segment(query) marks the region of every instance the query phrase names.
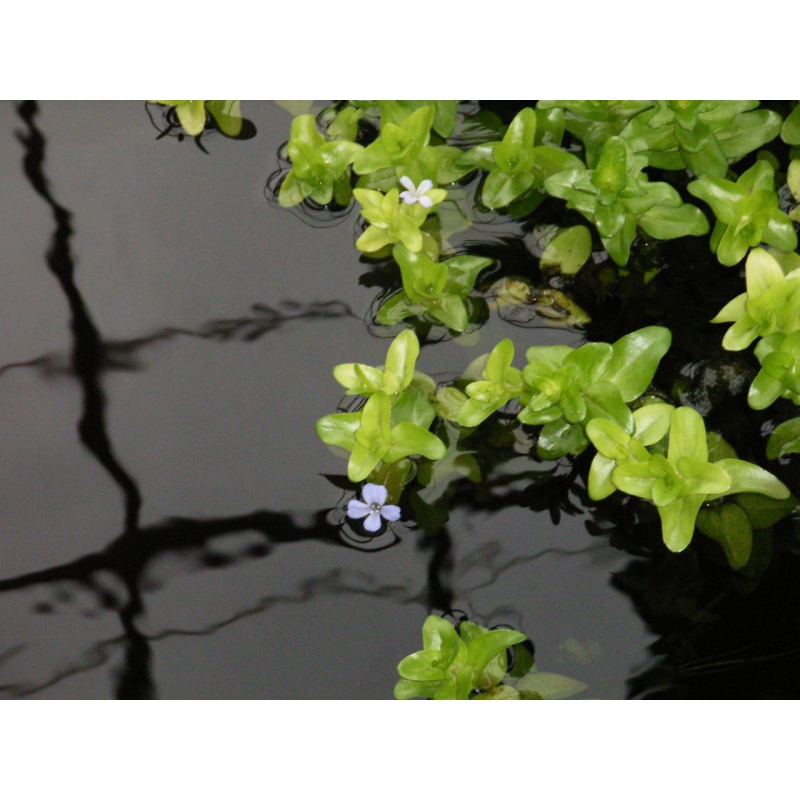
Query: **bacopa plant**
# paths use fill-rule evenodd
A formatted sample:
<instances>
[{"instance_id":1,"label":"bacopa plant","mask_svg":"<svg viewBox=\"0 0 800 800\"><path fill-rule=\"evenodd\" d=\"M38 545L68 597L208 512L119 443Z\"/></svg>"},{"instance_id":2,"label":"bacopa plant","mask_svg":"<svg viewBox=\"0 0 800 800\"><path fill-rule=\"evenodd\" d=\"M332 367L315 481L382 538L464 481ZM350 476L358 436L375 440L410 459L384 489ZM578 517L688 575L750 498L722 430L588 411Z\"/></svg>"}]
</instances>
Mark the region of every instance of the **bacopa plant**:
<instances>
[{"instance_id":1,"label":"bacopa plant","mask_svg":"<svg viewBox=\"0 0 800 800\"><path fill-rule=\"evenodd\" d=\"M743 291L726 302L711 322L730 326L721 336L723 348L752 361L749 407L761 411L782 398L800 405L800 266L794 222L800 190L800 162L759 151L778 138L796 144L797 108L784 116L753 101L543 101L518 111L506 126L488 111L471 116L455 101L362 101L338 104L320 124L310 114L294 119L287 151L292 165L279 190L282 204L356 202L364 224L354 244L367 264L381 264L400 281L381 294L373 321L382 326L410 326L395 336L382 366L343 362L333 375L355 404L346 412L327 415L316 423L321 440L346 452L349 481L390 488L378 506L391 507L408 487L414 512L427 517L426 530L435 530L432 513L417 490L466 478L480 481L483 471L469 449L482 430L514 431L515 443L537 460L573 459L593 448L587 479L589 497L600 503L617 493L654 506L660 519L665 547L676 553L687 548L697 528L720 544L732 568L741 569L749 557L753 534L790 509L790 489L765 469L724 450L696 408L665 400L669 387L659 386L662 361L670 350L673 333L661 323L629 331L615 341L588 341L576 347L525 342L524 363L514 363L522 347L515 335L503 338L469 364L459 377L438 382L417 369L421 339L431 330L466 339L493 310L502 315L563 307L561 319L578 326L590 319L563 287L588 263L602 263L606 287L622 275L634 252L647 252L661 241L704 236L721 265L744 265ZM483 648L442 621L427 622L425 651L402 663L400 695L421 689L423 696L481 693L487 667L500 654ZM547 233L531 265L554 277L550 285L533 287L532 275L503 275L488 286L481 277L505 266L456 236L492 209ZM800 452L800 418L776 425L765 454L773 459ZM388 521L365 500L350 503L373 529ZM558 222L538 225L540 210L556 208ZM642 274L645 284L661 270L656 257Z\"/></svg>"},{"instance_id":2,"label":"bacopa plant","mask_svg":"<svg viewBox=\"0 0 800 800\"><path fill-rule=\"evenodd\" d=\"M467 619L459 623L458 628L442 617L431 615L425 621L422 629L423 649L403 658L398 667L399 678L394 689L395 699L472 700L526 700L563 699L579 693L586 688L585 684L568 677L535 671L533 660L521 645L527 640L525 635L513 629L487 629ZM509 650L515 657L515 665L510 670L508 658Z\"/></svg>"}]
</instances>

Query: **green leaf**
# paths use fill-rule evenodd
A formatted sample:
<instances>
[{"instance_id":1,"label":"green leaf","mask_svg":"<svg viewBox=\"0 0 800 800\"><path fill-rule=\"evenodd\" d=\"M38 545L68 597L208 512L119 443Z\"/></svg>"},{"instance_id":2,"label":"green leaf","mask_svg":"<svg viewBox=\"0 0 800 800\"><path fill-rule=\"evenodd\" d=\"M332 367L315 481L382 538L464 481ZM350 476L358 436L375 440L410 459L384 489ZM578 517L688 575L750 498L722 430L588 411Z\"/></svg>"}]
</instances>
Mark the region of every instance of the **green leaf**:
<instances>
[{"instance_id":1,"label":"green leaf","mask_svg":"<svg viewBox=\"0 0 800 800\"><path fill-rule=\"evenodd\" d=\"M796 105L783 123L781 130L781 138L787 143L791 145L800 145L800 105Z\"/></svg>"},{"instance_id":2,"label":"green leaf","mask_svg":"<svg viewBox=\"0 0 800 800\"><path fill-rule=\"evenodd\" d=\"M406 656L398 665L398 672L400 676L410 681L440 681L444 679L445 673L442 654L436 650L428 649Z\"/></svg>"},{"instance_id":3,"label":"green leaf","mask_svg":"<svg viewBox=\"0 0 800 800\"><path fill-rule=\"evenodd\" d=\"M435 693L442 681L438 680L425 682L400 679L395 685L393 693L396 700L409 700L419 698L424 698L433 699Z\"/></svg>"},{"instance_id":4,"label":"green leaf","mask_svg":"<svg viewBox=\"0 0 800 800\"><path fill-rule=\"evenodd\" d=\"M173 101L169 104L174 104L177 116L180 123L185 132L191 136L197 136L202 133L205 127L206 118L205 101L201 100L189 100L185 101Z\"/></svg>"},{"instance_id":5,"label":"green leaf","mask_svg":"<svg viewBox=\"0 0 800 800\"><path fill-rule=\"evenodd\" d=\"M588 479L588 489L589 497L593 500L601 500L611 495L617 488L614 483L612 478L612 474L616 466L616 460L607 457L599 453L595 455L591 464ZM600 422L600 420L594 420L591 422Z\"/></svg>"},{"instance_id":6,"label":"green leaf","mask_svg":"<svg viewBox=\"0 0 800 800\"><path fill-rule=\"evenodd\" d=\"M750 559L753 541L753 529L746 513L741 507L734 503L727 503L716 509L700 509L697 520L697 526L700 531L717 542L722 546L729 564L731 568L737 570L746 566Z\"/></svg>"},{"instance_id":7,"label":"green leaf","mask_svg":"<svg viewBox=\"0 0 800 800\"><path fill-rule=\"evenodd\" d=\"M708 453L705 424L701 415L693 408L686 406L676 408L672 415L668 453L668 458L671 463L676 464L679 458L684 457L699 462L707 462Z\"/></svg>"},{"instance_id":8,"label":"green leaf","mask_svg":"<svg viewBox=\"0 0 800 800\"><path fill-rule=\"evenodd\" d=\"M776 137L781 130L782 120L778 114L772 111L764 110L759 110L740 115L726 128L718 132L717 137L726 158L735 161L762 146Z\"/></svg>"},{"instance_id":9,"label":"green leaf","mask_svg":"<svg viewBox=\"0 0 800 800\"><path fill-rule=\"evenodd\" d=\"M662 522L663 540L668 549L673 552L680 552L688 546L693 536L697 514L704 501L704 496L699 494L691 494L678 499L667 505L657 509Z\"/></svg>"},{"instance_id":10,"label":"green leaf","mask_svg":"<svg viewBox=\"0 0 800 800\"><path fill-rule=\"evenodd\" d=\"M721 463L713 464L682 456L677 459L674 465L684 482L683 494L721 495L728 493L732 484L731 476L722 467Z\"/></svg>"},{"instance_id":11,"label":"green leaf","mask_svg":"<svg viewBox=\"0 0 800 800\"><path fill-rule=\"evenodd\" d=\"M656 480L651 470L651 465L649 461L641 462L627 460L614 468L611 477L613 483L621 492L645 499L652 499L654 486Z\"/></svg>"},{"instance_id":12,"label":"green leaf","mask_svg":"<svg viewBox=\"0 0 800 800\"><path fill-rule=\"evenodd\" d=\"M443 323L452 330L459 332L463 332L467 327L469 323L468 313L463 301L460 298L453 295L443 294L435 304L430 306L428 310L431 316Z\"/></svg>"},{"instance_id":13,"label":"green leaf","mask_svg":"<svg viewBox=\"0 0 800 800\"><path fill-rule=\"evenodd\" d=\"M578 386L584 387L599 379L605 372L613 353L612 346L604 342L589 342L570 352L563 361L564 367L574 367L577 371L575 381Z\"/></svg>"},{"instance_id":14,"label":"green leaf","mask_svg":"<svg viewBox=\"0 0 800 800\"><path fill-rule=\"evenodd\" d=\"M405 292L399 292L382 302L375 319L379 324L391 327L401 322L405 319L411 316L418 316L424 313L425 309L422 305L415 303L409 298Z\"/></svg>"},{"instance_id":15,"label":"green leaf","mask_svg":"<svg viewBox=\"0 0 800 800\"><path fill-rule=\"evenodd\" d=\"M208 111L214 119L221 133L230 137L236 137L241 133L243 125L243 119L241 114L240 101L220 100L208 100L205 104Z\"/></svg>"},{"instance_id":16,"label":"green leaf","mask_svg":"<svg viewBox=\"0 0 800 800\"><path fill-rule=\"evenodd\" d=\"M523 172L511 174L499 170L490 172L483 185L481 192L481 201L486 207L491 209L504 208L534 185L535 175L531 172Z\"/></svg>"},{"instance_id":17,"label":"green leaf","mask_svg":"<svg viewBox=\"0 0 800 800\"><path fill-rule=\"evenodd\" d=\"M414 375L415 364L420 352L420 346L416 335L412 330L408 329L401 332L393 341L388 350L385 368L385 374L393 376L398 386L392 391L399 392L409 386Z\"/></svg>"},{"instance_id":18,"label":"green leaf","mask_svg":"<svg viewBox=\"0 0 800 800\"><path fill-rule=\"evenodd\" d=\"M755 410L761 410L767 408L780 397L784 389L782 382L770 376L762 369L756 376L748 392L748 405Z\"/></svg>"},{"instance_id":19,"label":"green leaf","mask_svg":"<svg viewBox=\"0 0 800 800\"><path fill-rule=\"evenodd\" d=\"M674 407L668 404L660 403L653 403L642 407L633 412L635 431L635 438L645 446L651 446L662 440L669 430Z\"/></svg>"},{"instance_id":20,"label":"green leaf","mask_svg":"<svg viewBox=\"0 0 800 800\"><path fill-rule=\"evenodd\" d=\"M757 493L779 500L789 498L790 490L772 474L758 466L749 462L737 459L724 459L716 462L715 466L722 468L729 476L731 481L730 488L721 494L728 495L742 492Z\"/></svg>"},{"instance_id":21,"label":"green leaf","mask_svg":"<svg viewBox=\"0 0 800 800\"><path fill-rule=\"evenodd\" d=\"M589 443L581 424L572 424L561 418L545 424L540 432L537 442L537 454L540 458L551 459L556 459L568 454L577 455L584 451Z\"/></svg>"},{"instance_id":22,"label":"green leaf","mask_svg":"<svg viewBox=\"0 0 800 800\"><path fill-rule=\"evenodd\" d=\"M607 418L595 418L588 421L586 428L587 435L600 454L611 461L625 461L629 456L631 436L616 423Z\"/></svg>"},{"instance_id":23,"label":"green leaf","mask_svg":"<svg viewBox=\"0 0 800 800\"><path fill-rule=\"evenodd\" d=\"M448 275L446 287L446 291L456 295L463 299L473 290L475 282L480 272L492 264L492 259L464 254L450 258L445 261Z\"/></svg>"},{"instance_id":24,"label":"green leaf","mask_svg":"<svg viewBox=\"0 0 800 800\"><path fill-rule=\"evenodd\" d=\"M351 452L355 444L355 432L359 428L361 420L361 412L357 413L344 413L328 415L318 420L315 427L316 433L323 442L329 445L342 447Z\"/></svg>"},{"instance_id":25,"label":"green leaf","mask_svg":"<svg viewBox=\"0 0 800 800\"><path fill-rule=\"evenodd\" d=\"M448 661L454 658L459 649L458 634L453 625L438 615L429 615L423 624L422 633L424 650L440 650Z\"/></svg>"},{"instance_id":26,"label":"green leaf","mask_svg":"<svg viewBox=\"0 0 800 800\"><path fill-rule=\"evenodd\" d=\"M638 225L652 237L663 240L667 240L684 236L701 236L709 232L710 227L707 219L700 209L692 205L684 204L676 208L669 208L665 206L658 206L645 213L638 218Z\"/></svg>"},{"instance_id":27,"label":"green leaf","mask_svg":"<svg viewBox=\"0 0 800 800\"><path fill-rule=\"evenodd\" d=\"M585 683L569 677L552 673L535 671L515 682L515 688L519 691L534 692L546 700L553 700L566 699L585 691L588 687Z\"/></svg>"},{"instance_id":28,"label":"green leaf","mask_svg":"<svg viewBox=\"0 0 800 800\"><path fill-rule=\"evenodd\" d=\"M436 460L445 457L447 450L446 446L439 438L429 431L425 430L414 424L403 422L391 429L391 445L382 457L388 464L410 455L421 455L432 460Z\"/></svg>"},{"instance_id":29,"label":"green leaf","mask_svg":"<svg viewBox=\"0 0 800 800\"><path fill-rule=\"evenodd\" d=\"M604 379L618 387L625 402L631 402L642 394L650 384L660 361L670 347L671 341L671 333L666 327L650 326L633 332L621 338L613 344L613 352L604 372Z\"/></svg>"},{"instance_id":30,"label":"green leaf","mask_svg":"<svg viewBox=\"0 0 800 800\"><path fill-rule=\"evenodd\" d=\"M540 266L545 269L556 269L566 275L573 275L577 273L591 256L592 248L591 234L588 228L582 225L577 225L560 231L550 242L545 249L540 260Z\"/></svg>"},{"instance_id":31,"label":"green leaf","mask_svg":"<svg viewBox=\"0 0 800 800\"><path fill-rule=\"evenodd\" d=\"M391 407L391 424L396 425L402 422L408 422L427 430L435 418L435 412L426 394L416 386L410 385L402 394Z\"/></svg>"},{"instance_id":32,"label":"green leaf","mask_svg":"<svg viewBox=\"0 0 800 800\"><path fill-rule=\"evenodd\" d=\"M525 641L527 637L522 633L512 630L500 629L487 631L472 639L466 644L468 661L474 669L476 675L480 677L490 661L514 645Z\"/></svg>"},{"instance_id":33,"label":"green leaf","mask_svg":"<svg viewBox=\"0 0 800 800\"><path fill-rule=\"evenodd\" d=\"M794 511L797 504L797 498L791 495L783 500L778 500L759 494L743 493L736 496L735 502L744 509L754 529L760 530L770 527Z\"/></svg>"},{"instance_id":34,"label":"green leaf","mask_svg":"<svg viewBox=\"0 0 800 800\"><path fill-rule=\"evenodd\" d=\"M800 452L800 417L795 418L782 423L776 427L768 439L766 453L768 459L775 459L792 453L796 453Z\"/></svg>"},{"instance_id":35,"label":"green leaf","mask_svg":"<svg viewBox=\"0 0 800 800\"><path fill-rule=\"evenodd\" d=\"M610 382L598 382L585 389L583 394L586 405L586 420L601 418L610 420L631 435L634 431L634 420L630 410L623 400L619 388Z\"/></svg>"}]
</instances>

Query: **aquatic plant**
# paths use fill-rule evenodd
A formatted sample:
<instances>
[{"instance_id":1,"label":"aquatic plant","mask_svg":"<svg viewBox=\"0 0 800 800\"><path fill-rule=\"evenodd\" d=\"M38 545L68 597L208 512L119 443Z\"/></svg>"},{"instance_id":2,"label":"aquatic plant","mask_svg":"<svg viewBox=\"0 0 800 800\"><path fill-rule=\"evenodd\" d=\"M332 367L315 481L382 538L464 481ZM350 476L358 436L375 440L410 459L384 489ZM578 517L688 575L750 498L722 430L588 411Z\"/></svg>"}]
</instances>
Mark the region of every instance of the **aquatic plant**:
<instances>
[{"instance_id":1,"label":"aquatic plant","mask_svg":"<svg viewBox=\"0 0 800 800\"><path fill-rule=\"evenodd\" d=\"M488 172L481 190L481 202L489 208L494 209L507 206L527 192L540 188L548 176L564 170L579 168L583 166L579 159L570 153L548 144L537 144L537 138L541 143L547 129L540 124L537 132L537 120L550 121L550 134L547 138L555 144L560 144L563 123L558 132L554 133L554 126L545 114L526 107L512 121L500 142L489 142L472 148L460 159L459 164L477 166ZM530 211L547 196L540 191L537 198L525 208Z\"/></svg>"},{"instance_id":2,"label":"aquatic plant","mask_svg":"<svg viewBox=\"0 0 800 800\"><path fill-rule=\"evenodd\" d=\"M670 101L656 101L655 107L634 116L620 133L630 144L634 152L646 155L649 165L670 170L688 169L698 177L707 175L722 178L726 176L728 166L775 138L781 129L782 120L779 114L766 110L757 110L759 101L719 101L674 100Z\"/></svg>"},{"instance_id":3,"label":"aquatic plant","mask_svg":"<svg viewBox=\"0 0 800 800\"><path fill-rule=\"evenodd\" d=\"M420 317L443 324L454 331L463 332L469 324L470 310L469 299L480 271L491 265L492 259L465 254L452 257L442 261L435 261L423 252L414 253L401 244L396 244L392 251L393 258L400 268L402 278L403 290L382 303L375 320L383 325L393 325L409 317Z\"/></svg>"},{"instance_id":4,"label":"aquatic plant","mask_svg":"<svg viewBox=\"0 0 800 800\"><path fill-rule=\"evenodd\" d=\"M747 291L731 300L710 322L715 323L732 322L722 341L723 348L734 351L743 350L759 337L765 337L775 333L791 334L800 328L800 283L795 279L800 278L800 269L792 270L788 275L784 273L776 258L763 248L754 248L748 255L745 266L745 274Z\"/></svg>"},{"instance_id":5,"label":"aquatic plant","mask_svg":"<svg viewBox=\"0 0 800 800\"><path fill-rule=\"evenodd\" d=\"M704 503L735 494L756 493L779 500L789 498L789 489L770 473L754 464L734 458L725 458L710 463L705 424L700 414L689 406L672 410L663 404L643 408L635 422L642 427L631 436L609 420L591 420L585 431L598 450L597 463L591 466L594 473L589 492L592 499L601 499L616 490L651 501L656 507L661 520L664 544L673 552L680 552L687 547L693 536L697 516ZM667 453L659 452L658 445L669 431Z\"/></svg>"},{"instance_id":6,"label":"aquatic plant","mask_svg":"<svg viewBox=\"0 0 800 800\"><path fill-rule=\"evenodd\" d=\"M200 135L206 127L208 114L213 119L221 133L230 137L236 137L242 132L243 120L240 108L240 100L156 100L151 102L173 107L180 125L187 134L195 137Z\"/></svg>"},{"instance_id":7,"label":"aquatic plant","mask_svg":"<svg viewBox=\"0 0 800 800\"><path fill-rule=\"evenodd\" d=\"M370 224L356 242L356 247L363 252L371 254L381 250L385 247L400 242L411 252L417 253L423 250L426 239L421 228L434 204L442 201L446 196L446 191L441 189L428 189L426 196L431 202L431 206L425 206L419 203L410 204L401 199L398 188L392 188L386 194L370 189L355 189L353 193L356 199L362 205L361 214ZM428 252L438 256L438 245L428 236Z\"/></svg>"},{"instance_id":8,"label":"aquatic plant","mask_svg":"<svg viewBox=\"0 0 800 800\"><path fill-rule=\"evenodd\" d=\"M723 266L733 266L743 259L750 248L763 243L784 251L795 250L799 244L793 223L786 214L780 210L778 197L774 184L774 169L768 161L760 160L742 174L735 182L718 177L704 176L690 183L687 188L689 192L709 205L717 220L710 238L710 246Z\"/></svg>"},{"instance_id":9,"label":"aquatic plant","mask_svg":"<svg viewBox=\"0 0 800 800\"><path fill-rule=\"evenodd\" d=\"M320 205L328 205L333 200L344 206L349 203L352 195L350 181L349 166L363 149L360 144L344 139L323 136L317 128L315 118L311 115L299 115L293 120L287 151L293 166L281 184L278 198L281 205L287 207L296 205L309 198ZM336 133L335 120L331 127Z\"/></svg>"},{"instance_id":10,"label":"aquatic plant","mask_svg":"<svg viewBox=\"0 0 800 800\"><path fill-rule=\"evenodd\" d=\"M522 374L525 387L521 396L523 407L517 418L525 424L543 425L537 444L537 451L541 457L554 458L582 452L588 444L584 429L592 419L607 418L632 434L634 427L632 415L627 404L637 399L649 387L661 359L670 347L671 335L667 329L655 326L631 333L614 343L587 343L576 349L558 346L528 348L526 355L529 363Z\"/></svg>"},{"instance_id":11,"label":"aquatic plant","mask_svg":"<svg viewBox=\"0 0 800 800\"><path fill-rule=\"evenodd\" d=\"M567 698L583 691L587 686L571 678L535 671L532 657L524 659L525 649L520 645L527 640L525 635L512 629L487 629L468 620L461 621L457 628L441 617L433 615L427 617L422 627L423 649L404 658L398 665L399 679L394 688L395 699L426 698L436 700L533 700ZM519 663L509 672L507 654L511 647Z\"/></svg>"},{"instance_id":12,"label":"aquatic plant","mask_svg":"<svg viewBox=\"0 0 800 800\"><path fill-rule=\"evenodd\" d=\"M800 344L800 261L793 221L779 206L773 157L761 154L736 180L728 179L730 166L781 135L792 138L793 120L749 101L552 101L519 110L505 127L489 116L467 123L455 102L363 101L339 107L324 136L309 117L293 128L291 142L304 140L321 157L334 131L352 146L325 176L325 195L304 195L318 202L352 192L367 223L355 246L374 261L391 256L403 284L383 292L374 321L390 327L410 320L421 334L437 324L463 336L491 307L501 314L536 306L536 298L563 296L565 306L577 305L561 286L534 286L528 276L505 275L476 293L476 279L494 260L468 251L454 254L448 236L468 225L476 212L455 182L480 169L480 213L496 208L527 221L544 199L580 214L594 227L608 256L621 268L628 264L634 245L709 234L705 213L685 200L686 192L706 202L717 219L708 241L721 264L732 266L745 259L746 291L726 303L712 321L732 323L722 339L725 350L744 351L753 343L761 368L750 390L749 406L764 409L782 395L800 404ZM649 502L658 510L665 545L676 553L690 544L698 519L704 532L721 544L732 567L740 570L749 556L752 534L764 522L742 498L759 496L786 509L788 488L756 464L709 450L710 434L697 410L646 396L673 339L669 328L652 324L610 342L589 341L578 347L528 345L524 368L514 366L515 340L507 337L472 362L460 378L438 386L416 367L420 342L409 329L396 336L383 368L354 363L338 365L333 374L349 395L367 398L357 410L323 417L316 425L322 441L349 450L348 479L392 482L391 497L411 483L483 475L477 463L460 471L453 466L466 454L459 443L498 423L536 427L530 452L540 459L575 457L592 445L597 450L588 473L589 496L600 502L618 491ZM542 269L557 267L561 279L569 280L592 258L591 228L558 221L538 250ZM777 427L767 452L770 457L800 450L800 422ZM695 179L651 180L650 168L691 172ZM291 151L292 171L312 157L300 146ZM471 134L467 145L455 146L447 137L456 136L460 125ZM797 166L789 165L789 190L800 192ZM354 144L360 124L369 131L364 149ZM588 314L561 316L574 324L585 324ZM656 265L643 272L645 283L659 273ZM738 533L725 536L727 522Z\"/></svg>"},{"instance_id":13,"label":"aquatic plant","mask_svg":"<svg viewBox=\"0 0 800 800\"><path fill-rule=\"evenodd\" d=\"M709 229L707 219L698 208L684 202L675 188L664 182L651 182L642 171L647 163L646 159L635 154L625 140L620 137L611 137L603 144L596 167L589 169L583 166L555 173L545 180L544 187L549 194L565 200L568 206L578 211L595 225L609 255L620 267L627 264L631 247L639 227L654 238L663 239L704 235Z\"/></svg>"}]
</instances>

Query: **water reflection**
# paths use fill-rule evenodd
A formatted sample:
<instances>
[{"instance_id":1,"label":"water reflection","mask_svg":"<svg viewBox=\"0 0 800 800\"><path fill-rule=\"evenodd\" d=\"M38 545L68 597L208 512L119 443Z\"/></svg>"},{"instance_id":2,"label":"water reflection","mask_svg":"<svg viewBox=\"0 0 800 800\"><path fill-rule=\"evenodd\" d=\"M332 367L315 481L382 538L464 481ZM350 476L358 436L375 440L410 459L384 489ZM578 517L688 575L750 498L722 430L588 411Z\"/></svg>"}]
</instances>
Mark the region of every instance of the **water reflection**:
<instances>
[{"instance_id":1,"label":"water reflection","mask_svg":"<svg viewBox=\"0 0 800 800\"><path fill-rule=\"evenodd\" d=\"M83 396L83 412L78 424L80 439L106 470L123 492L125 506L125 530L131 532L137 529L141 497L138 487L116 457L107 433L105 417L106 400L99 379L104 359L104 346L74 280L75 267L70 242L72 236L71 213L57 202L51 193L43 167L45 158L45 140L35 122L38 109L36 103L28 101L19 105L19 115L27 129L18 135L25 149L23 160L25 173L34 189L44 200L52 211L55 227L46 257L48 267L58 281L68 303L71 314L70 324L73 337L72 368L81 385Z\"/></svg>"},{"instance_id":2,"label":"water reflection","mask_svg":"<svg viewBox=\"0 0 800 800\"><path fill-rule=\"evenodd\" d=\"M11 360L0 368L0 376L26 369L45 379L67 377L80 388L79 440L121 495L121 521L95 531L103 544L84 547L79 557L60 559L44 551L45 568L25 569L0 581L0 608L6 633L0 656L0 692L8 698L82 692L69 684L122 698L177 696L181 671L214 674L206 686L197 678L198 696L219 695L232 658L259 636L253 670L268 670L289 649L294 671L302 672L313 646L338 648L327 669L345 674L361 644L364 675L371 674L377 696L389 697L397 660L415 648L424 614L460 608L481 624L509 623L534 638L546 668L573 675L578 664L594 696L620 696L627 678L631 697L688 696L739 691L745 696L756 684L787 695L796 690L799 634L791 615L799 582L791 559L767 559L757 575L732 575L707 542L690 558L663 555L657 518L646 505L613 498L596 508L586 496L587 456L546 463L535 459L535 432L502 417L463 442L457 453L475 457L481 481L443 480L403 499L404 523L387 531L385 540L352 541L337 510L353 490L347 483L311 479L343 468L318 442L291 430L293 452L312 451L304 472L285 459L246 460L234 445L215 458L166 462L137 452L131 443L144 438L143 451L159 452L166 427L149 431L138 397L153 393L154 414L162 412L156 380L187 394L174 416L198 414L205 400L188 400L208 373L173 375L185 354L175 343L258 343L280 365L303 363L316 347L321 353L307 384L295 387L299 370L271 384L272 361L237 361L233 346L225 352L219 395L234 398L256 383L258 398L281 391L280 406L320 391L320 415L337 402L320 389L339 350L328 342L336 322L353 322L369 348L360 319L371 319L369 293L347 294L359 271L355 257L330 280L341 283L344 300L319 299L338 295L336 288L306 294L298 272L296 301L250 301L271 295L274 277L265 268L265 288L217 314L192 303L201 314L198 324L141 324L135 336L105 336L101 304L87 304L93 286L76 281L74 218L49 183L36 104L19 106L27 180L54 219L46 263L69 309L70 340L34 358ZM311 486L313 513L278 510L278 503L230 497L225 514L205 510L206 472L214 469L234 476L218 490L222 496L237 480L269 483L274 473ZM655 290L617 302L588 280L577 300L593 314L592 337L612 341L633 324L631 313L656 322L666 313ZM497 260L482 289L491 300L495 278L532 270L524 230L505 221L474 251ZM454 350L461 366L475 356L442 334L440 345L430 338L424 352L438 378L451 380ZM92 526L79 490L88 477L74 479L75 506L59 508L52 541ZM255 416L244 406L237 421L246 439L262 428L314 427L307 408L289 423ZM533 312L523 320L530 343L551 343L548 334L578 337L574 332ZM398 289L398 277L387 264L370 264L358 288ZM174 359L154 378L146 357L163 345ZM154 491L171 478L171 469L192 488L185 495ZM175 509L167 520L148 521L146 504ZM5 546L29 547L24 530L6 533ZM334 678L317 690L321 696L344 692ZM360 677L349 688L355 697L367 694ZM680 282L671 303L679 304L688 284ZM689 397L706 372L690 375ZM196 449L221 447L211 434ZM685 376L677 359L668 367L676 378ZM212 163L193 148L175 149ZM61 475L38 491L56 491ZM306 339L291 337L299 329L314 329ZM268 683L262 694L288 692ZM264 207L260 174L254 192ZM656 638L650 662L643 645ZM791 556L785 534L777 549ZM715 311L721 304L715 294L706 304ZM495 335L493 312L485 336ZM293 494L284 507L299 508ZM311 695L305 684L293 696Z\"/></svg>"}]
</instances>

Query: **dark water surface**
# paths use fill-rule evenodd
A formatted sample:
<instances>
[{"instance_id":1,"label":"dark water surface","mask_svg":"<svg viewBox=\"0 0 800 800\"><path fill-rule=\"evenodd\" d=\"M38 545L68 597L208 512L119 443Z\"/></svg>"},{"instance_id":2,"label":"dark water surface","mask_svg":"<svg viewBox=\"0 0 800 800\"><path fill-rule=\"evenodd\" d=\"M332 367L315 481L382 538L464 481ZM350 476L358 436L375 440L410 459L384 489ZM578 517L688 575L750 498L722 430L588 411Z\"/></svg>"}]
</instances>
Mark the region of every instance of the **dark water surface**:
<instances>
[{"instance_id":1,"label":"dark water surface","mask_svg":"<svg viewBox=\"0 0 800 800\"><path fill-rule=\"evenodd\" d=\"M589 685L585 697L622 698L633 694L629 680L656 663L648 648L658 639L612 577L646 562L587 532L588 511L553 514L502 502L484 510L470 502L457 503L445 529L435 538L399 523L394 546L369 553L345 544L338 531L344 494L323 476L345 474L345 464L316 438L313 424L342 400L330 369L343 360L382 364L388 341L369 334L364 319L377 291L358 284L365 267L353 245L355 214L336 227L315 229L265 199L264 187L291 125L291 115L273 104L245 104L259 133L249 142L207 137L205 154L190 140L158 140L141 103L44 103L41 107L1 105L3 265L0 289L0 422L2 426L0 516L0 691L5 698L390 698L399 659L419 648L425 615L457 607L482 625L511 624L532 637L539 669L573 676ZM430 374L463 366L506 334L505 322L493 320L471 349L448 344L423 349L418 366ZM581 341L574 332L535 328L514 332L518 345ZM526 469L550 470L554 466L519 460Z\"/></svg>"}]
</instances>

